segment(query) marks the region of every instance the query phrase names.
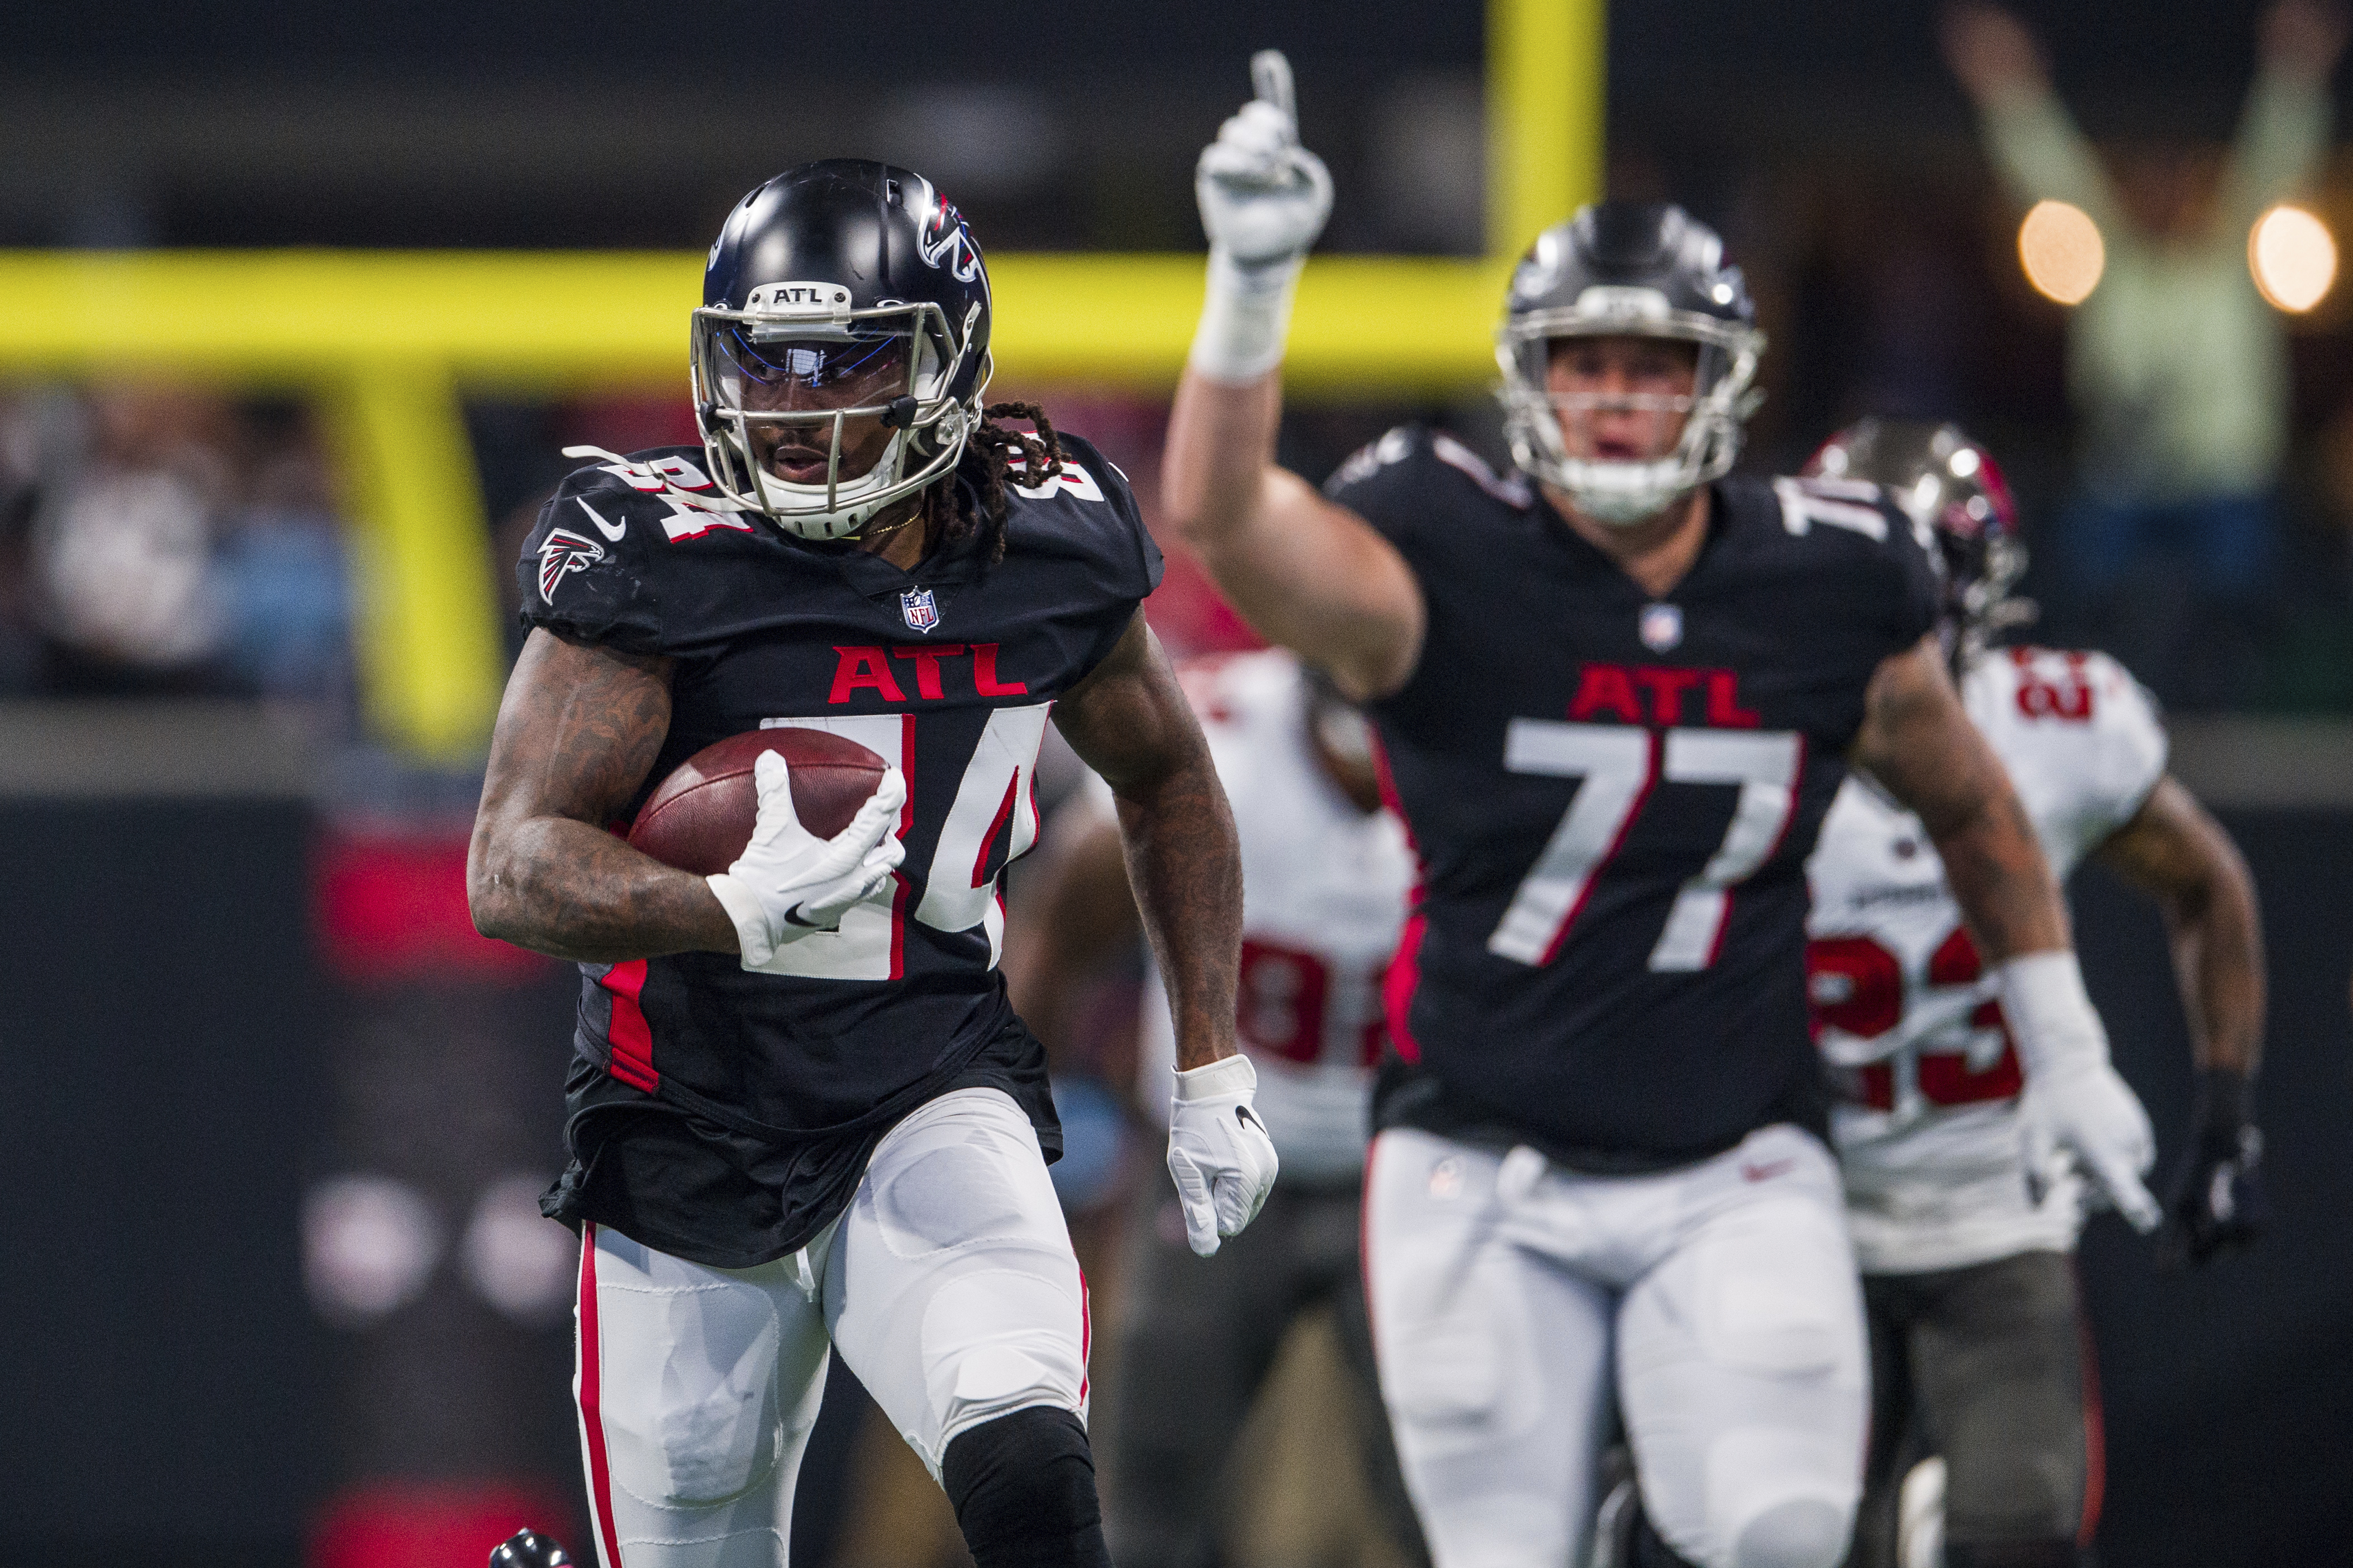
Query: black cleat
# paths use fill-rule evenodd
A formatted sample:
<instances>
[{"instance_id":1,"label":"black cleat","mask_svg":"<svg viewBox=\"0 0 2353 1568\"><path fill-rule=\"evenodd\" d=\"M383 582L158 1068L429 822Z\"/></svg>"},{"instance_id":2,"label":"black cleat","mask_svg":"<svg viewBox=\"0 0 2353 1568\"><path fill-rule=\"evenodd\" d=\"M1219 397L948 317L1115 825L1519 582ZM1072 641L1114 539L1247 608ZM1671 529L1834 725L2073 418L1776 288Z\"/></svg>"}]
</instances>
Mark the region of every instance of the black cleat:
<instances>
[{"instance_id":1,"label":"black cleat","mask_svg":"<svg viewBox=\"0 0 2353 1568\"><path fill-rule=\"evenodd\" d=\"M572 1559L561 1545L552 1537L527 1528L516 1533L490 1554L489 1568L571 1568Z\"/></svg>"}]
</instances>

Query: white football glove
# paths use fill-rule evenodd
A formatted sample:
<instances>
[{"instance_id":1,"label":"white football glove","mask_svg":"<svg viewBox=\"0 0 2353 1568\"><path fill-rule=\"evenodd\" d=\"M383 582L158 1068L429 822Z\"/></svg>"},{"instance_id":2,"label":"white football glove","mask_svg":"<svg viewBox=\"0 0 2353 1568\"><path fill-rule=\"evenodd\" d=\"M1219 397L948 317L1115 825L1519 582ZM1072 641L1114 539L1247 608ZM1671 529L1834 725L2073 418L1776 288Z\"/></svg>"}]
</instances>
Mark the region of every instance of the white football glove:
<instances>
[{"instance_id":1,"label":"white football glove","mask_svg":"<svg viewBox=\"0 0 2353 1568\"><path fill-rule=\"evenodd\" d=\"M2138 1100L2111 1065L2105 1031L2089 1000L2073 952L2032 952L1996 967L2002 1009L2019 1050L2026 1078L2020 1103L2021 1150L2031 1184L2044 1181L2072 1160L2086 1173L2097 1193L2141 1233L2156 1229L2162 1211L2141 1180L2155 1163L2152 1127Z\"/></svg>"},{"instance_id":2,"label":"white football glove","mask_svg":"<svg viewBox=\"0 0 2353 1568\"><path fill-rule=\"evenodd\" d=\"M1202 1258L1215 1254L1222 1237L1239 1234L1259 1214L1275 1181L1279 1165L1276 1152L1252 1105L1256 1072L1248 1058L1238 1054L1176 1075L1167 1163L1177 1191L1191 1249Z\"/></svg>"},{"instance_id":3,"label":"white football glove","mask_svg":"<svg viewBox=\"0 0 2353 1568\"><path fill-rule=\"evenodd\" d=\"M1222 252L1240 267L1254 269L1302 259L1319 236L1332 206L1332 183L1323 161L1299 144L1293 74L1285 57L1271 49L1254 54L1250 64L1256 98L1222 123L1218 137L1203 152L1197 165L1196 191L1205 230L1213 250Z\"/></svg>"},{"instance_id":4,"label":"white football glove","mask_svg":"<svg viewBox=\"0 0 2353 1568\"><path fill-rule=\"evenodd\" d=\"M848 826L830 839L821 839L801 826L792 799L789 765L781 754L769 751L757 757L754 769L758 803L755 830L741 857L725 871L706 879L737 929L744 969L758 971L772 962L781 949L817 931L837 930L843 914L887 883L904 857L904 847L892 831L906 796L903 775L891 766Z\"/></svg>"},{"instance_id":5,"label":"white football glove","mask_svg":"<svg viewBox=\"0 0 2353 1568\"><path fill-rule=\"evenodd\" d=\"M1196 193L1211 254L1203 317L1190 359L1196 369L1213 379L1238 384L1256 379L1281 361L1298 272L1330 213L1333 194L1329 173L1320 159L1299 145L1291 67L1279 50L1261 50L1250 61L1256 98L1225 121L1197 163Z\"/></svg>"}]
</instances>

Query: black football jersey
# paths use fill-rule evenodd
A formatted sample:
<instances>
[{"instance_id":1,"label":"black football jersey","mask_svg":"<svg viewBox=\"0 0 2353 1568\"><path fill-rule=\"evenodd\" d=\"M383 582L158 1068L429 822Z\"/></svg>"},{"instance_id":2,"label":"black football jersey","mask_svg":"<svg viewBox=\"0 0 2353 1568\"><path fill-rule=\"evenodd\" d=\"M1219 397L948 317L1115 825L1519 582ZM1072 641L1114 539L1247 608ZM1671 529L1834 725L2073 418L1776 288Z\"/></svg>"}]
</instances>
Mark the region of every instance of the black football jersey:
<instances>
[{"instance_id":1,"label":"black football jersey","mask_svg":"<svg viewBox=\"0 0 2353 1568\"><path fill-rule=\"evenodd\" d=\"M675 659L668 738L628 815L685 758L728 735L782 725L824 730L857 742L903 770L910 794L897 830L907 853L893 884L780 955L790 973L747 973L733 955L689 953L583 968L569 1140L575 1162L548 1205L561 1218L596 1220L662 1250L723 1267L747 1267L797 1248L845 1203L873 1142L924 1099L976 1081L999 1085L1028 1103L1051 1153L1060 1148L1039 1048L1011 1013L997 967L1004 928L999 877L1038 836L1033 773L1051 704L1110 653L1160 575L1161 561L1121 474L1084 442L1065 437L1066 467L1045 485L1012 489L1006 557L992 566L973 541L938 552L911 574L852 546L800 542L758 514L700 510L682 498L712 495L699 447L666 448L575 471L547 504L518 563L525 622L575 638Z\"/></svg>"},{"instance_id":2,"label":"black football jersey","mask_svg":"<svg viewBox=\"0 0 2353 1568\"><path fill-rule=\"evenodd\" d=\"M1655 601L1515 476L1501 477L1450 437L1400 429L1350 459L1326 488L1394 542L1417 576L1429 609L1425 645L1408 685L1372 707L1392 790L1421 861L1418 901L1388 981L1392 1034L1403 1060L1383 1075L1377 1121L1533 1143L1589 1171L1657 1168L1706 1156L1775 1120L1821 1127L1824 1109L1808 1030L1804 965L1805 865L1862 716L1864 686L1881 661L1915 645L1935 624L1938 580L1927 541L1870 485L1728 479L1714 486L1709 536L1686 578Z\"/></svg>"}]
</instances>

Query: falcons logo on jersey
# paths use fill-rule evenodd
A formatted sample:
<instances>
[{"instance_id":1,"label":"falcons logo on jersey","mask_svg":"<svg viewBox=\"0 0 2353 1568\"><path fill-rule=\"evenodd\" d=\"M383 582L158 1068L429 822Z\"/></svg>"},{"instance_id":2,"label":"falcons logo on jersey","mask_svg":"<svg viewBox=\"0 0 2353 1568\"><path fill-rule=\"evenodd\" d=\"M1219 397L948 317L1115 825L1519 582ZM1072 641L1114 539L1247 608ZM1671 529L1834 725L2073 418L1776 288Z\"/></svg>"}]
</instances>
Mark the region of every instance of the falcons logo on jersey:
<instances>
[{"instance_id":1,"label":"falcons logo on jersey","mask_svg":"<svg viewBox=\"0 0 2353 1568\"><path fill-rule=\"evenodd\" d=\"M596 542L563 529L556 529L551 531L539 549L539 584L543 600L551 603L555 587L566 574L583 570L604 559L607 551Z\"/></svg>"}]
</instances>

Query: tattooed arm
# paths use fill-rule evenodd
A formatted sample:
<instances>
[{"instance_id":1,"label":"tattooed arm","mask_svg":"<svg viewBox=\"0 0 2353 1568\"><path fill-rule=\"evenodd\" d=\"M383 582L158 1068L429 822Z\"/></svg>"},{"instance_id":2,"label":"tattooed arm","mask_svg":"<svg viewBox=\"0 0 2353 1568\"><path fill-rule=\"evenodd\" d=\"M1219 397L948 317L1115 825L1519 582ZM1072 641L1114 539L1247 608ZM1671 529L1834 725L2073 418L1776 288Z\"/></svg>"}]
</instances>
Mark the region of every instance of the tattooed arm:
<instances>
[{"instance_id":1,"label":"tattooed arm","mask_svg":"<svg viewBox=\"0 0 2353 1568\"><path fill-rule=\"evenodd\" d=\"M1105 777L1115 797L1130 884L1171 996L1180 1069L1192 1069L1232 1055L1242 902L1239 847L1232 818L1205 740L1166 657L1139 611L1115 650L1056 705L1055 722L1081 757Z\"/></svg>"},{"instance_id":2,"label":"tattooed arm","mask_svg":"<svg viewBox=\"0 0 2353 1568\"><path fill-rule=\"evenodd\" d=\"M661 865L606 829L642 783L666 737L670 713L670 659L628 655L536 629L531 633L504 693L469 856L468 889L471 916L481 933L567 960L607 963L692 950L737 952L736 929L702 877Z\"/></svg>"}]
</instances>

